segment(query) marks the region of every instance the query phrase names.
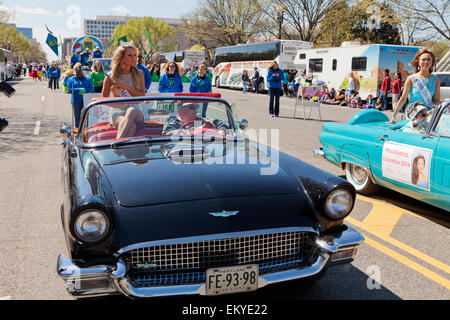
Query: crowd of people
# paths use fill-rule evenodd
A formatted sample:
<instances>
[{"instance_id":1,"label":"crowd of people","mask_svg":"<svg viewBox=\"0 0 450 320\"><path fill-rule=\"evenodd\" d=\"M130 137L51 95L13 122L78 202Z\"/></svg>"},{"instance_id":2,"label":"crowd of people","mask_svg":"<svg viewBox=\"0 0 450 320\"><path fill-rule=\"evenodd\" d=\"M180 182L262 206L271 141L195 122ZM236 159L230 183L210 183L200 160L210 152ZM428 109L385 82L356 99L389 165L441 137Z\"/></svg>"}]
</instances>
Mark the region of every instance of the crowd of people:
<instances>
[{"instance_id":1,"label":"crowd of people","mask_svg":"<svg viewBox=\"0 0 450 320\"><path fill-rule=\"evenodd\" d=\"M434 54L429 50L425 48L417 53L410 65L417 69L415 74L403 81L401 72L396 72L393 80L389 69L383 70L383 78L377 98L370 94L364 99L359 95L360 84L353 71L348 74L346 88L337 89L333 88L329 89L326 85L319 85L321 90L318 96L304 96L303 99L317 101L324 104L344 106L361 109L373 109L384 111L389 109L388 95L392 93L392 120L395 121L396 115L404 106L407 101L411 104L418 101L427 106L428 111L433 104L439 104L440 98L440 86L439 79L431 73L436 61ZM299 87L310 87L313 83L313 73L310 67L307 72L302 72L301 77L296 77L297 70L282 71L275 61L268 69L267 81L269 89L269 116L278 118L279 110L279 98L283 95L289 98L297 98ZM248 92L258 92L258 85L260 80L258 69L256 67L251 78L248 70L243 70L241 77L244 94Z\"/></svg>"},{"instance_id":2,"label":"crowd of people","mask_svg":"<svg viewBox=\"0 0 450 320\"><path fill-rule=\"evenodd\" d=\"M105 74L101 61L96 61L89 76L84 75L82 64L77 63L72 67L76 75L69 79L67 85L73 107L76 126L79 127L79 118L83 103L83 94L92 92L101 93L103 97L122 97L145 96L153 82L158 82L158 93L169 93L184 92L184 83L190 83L189 92L194 93L205 93L212 92L212 76L207 64L203 63L196 67L188 67L184 70L177 62L167 62L163 71L160 63L156 62L149 66L143 66L143 59L135 46L121 46L115 51L112 61L110 73ZM353 72L349 73L346 88L341 89L329 88L324 84L318 96L310 98L325 104L344 106L362 109L375 109L383 111L388 109L388 94L392 93L393 114L392 118L394 122L397 114L411 96L412 102L421 101L429 111L433 104L439 104L439 79L431 74L432 67L436 61L433 53L426 48L418 52L411 64L416 67L417 73L407 78L402 88L403 81L401 73L397 72L392 82L389 69L382 70L384 75L379 96L369 95L363 100L358 92L360 85ZM297 97L297 93L300 87L311 86L313 82L313 76L311 68L297 77L297 71L292 69L284 71L279 68L278 64L274 61L268 69L267 80L269 91L269 116L278 118L280 110L280 96ZM49 89L58 90L61 73L61 66L56 62L43 64L14 64L15 75L19 77L28 73L35 81L47 80ZM131 109L117 118L116 124L123 135L127 137L141 118ZM254 68L252 78L246 69L242 74L243 92L259 92L259 82L261 77L258 69ZM302 84L297 82L304 80Z\"/></svg>"},{"instance_id":3,"label":"crowd of people","mask_svg":"<svg viewBox=\"0 0 450 320\"><path fill-rule=\"evenodd\" d=\"M13 72L14 78L19 78L28 76L34 79L34 81L48 81L48 88L55 90L59 90L59 80L61 76L61 65L57 62L53 62L49 63L32 63L28 64L24 63L15 63L13 66Z\"/></svg>"},{"instance_id":4,"label":"crowd of people","mask_svg":"<svg viewBox=\"0 0 450 320\"><path fill-rule=\"evenodd\" d=\"M184 69L174 61L166 63L165 70L161 70L161 63L155 63L150 66L143 66L143 56L139 54L136 47L130 46L118 46L112 58L111 71L105 75L101 61L97 60L89 77L83 74L83 69L80 63L74 64L75 76L69 79L67 85L71 98L76 127L79 127L80 117L83 106L83 94L95 92L101 93L102 97L130 97L145 96L153 82L158 82L158 93L180 93L184 91L183 83L190 83L189 92L194 93L212 93L212 76L205 61L197 67ZM112 119L112 123L118 127L118 138L133 135L137 125L142 121L142 114L133 107L120 111Z\"/></svg>"},{"instance_id":5,"label":"crowd of people","mask_svg":"<svg viewBox=\"0 0 450 320\"><path fill-rule=\"evenodd\" d=\"M374 97L373 95L369 94L366 99L362 99L359 92L360 83L355 77L353 72L350 72L347 79L347 88L340 89L336 90L334 87L330 89L324 84L318 98L317 98L320 103L332 105L346 106L351 108L368 109L376 109L382 111L389 109L388 98L389 93L392 93L392 106L396 105L402 92L402 76L399 71L395 75L394 81L391 81L389 69L385 69L383 72L384 76L380 91L380 97Z\"/></svg>"}]
</instances>

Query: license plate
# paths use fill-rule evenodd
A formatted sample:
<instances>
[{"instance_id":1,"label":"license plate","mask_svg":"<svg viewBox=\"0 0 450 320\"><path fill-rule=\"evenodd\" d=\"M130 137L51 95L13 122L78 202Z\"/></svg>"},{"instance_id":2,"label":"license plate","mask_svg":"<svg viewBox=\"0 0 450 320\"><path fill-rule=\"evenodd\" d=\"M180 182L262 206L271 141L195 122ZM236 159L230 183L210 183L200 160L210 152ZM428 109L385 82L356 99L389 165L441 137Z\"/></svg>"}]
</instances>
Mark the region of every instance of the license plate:
<instances>
[{"instance_id":1,"label":"license plate","mask_svg":"<svg viewBox=\"0 0 450 320\"><path fill-rule=\"evenodd\" d=\"M232 293L245 292L253 291L258 289L258 285L259 269L258 265L247 265L243 266L238 266L219 268L208 269L206 272L206 295L220 295Z\"/></svg>"}]
</instances>

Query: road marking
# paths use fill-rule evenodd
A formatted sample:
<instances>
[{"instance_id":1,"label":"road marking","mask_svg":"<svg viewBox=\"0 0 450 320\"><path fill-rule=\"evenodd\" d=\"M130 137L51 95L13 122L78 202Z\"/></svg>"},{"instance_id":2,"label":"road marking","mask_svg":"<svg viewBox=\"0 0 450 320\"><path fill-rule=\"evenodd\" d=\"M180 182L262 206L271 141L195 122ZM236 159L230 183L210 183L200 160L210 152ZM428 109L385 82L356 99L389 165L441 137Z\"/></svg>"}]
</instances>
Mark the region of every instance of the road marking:
<instances>
[{"instance_id":1,"label":"road marking","mask_svg":"<svg viewBox=\"0 0 450 320\"><path fill-rule=\"evenodd\" d=\"M45 100L45 96L42 96L41 101L44 102Z\"/></svg>"},{"instance_id":2,"label":"road marking","mask_svg":"<svg viewBox=\"0 0 450 320\"><path fill-rule=\"evenodd\" d=\"M35 127L34 134L35 136L39 135L40 127L41 122L39 121L37 121Z\"/></svg>"},{"instance_id":3,"label":"road marking","mask_svg":"<svg viewBox=\"0 0 450 320\"><path fill-rule=\"evenodd\" d=\"M404 212L403 210L397 207L393 207L392 205L380 202L376 202L369 199L362 199L372 204L373 206L372 210L362 223L367 227L373 230L376 230L383 234L389 236L397 224L399 220L402 216Z\"/></svg>"},{"instance_id":4,"label":"road marking","mask_svg":"<svg viewBox=\"0 0 450 320\"><path fill-rule=\"evenodd\" d=\"M0 297L0 300L11 300L11 296L6 296L4 297Z\"/></svg>"},{"instance_id":5,"label":"road marking","mask_svg":"<svg viewBox=\"0 0 450 320\"><path fill-rule=\"evenodd\" d=\"M405 209L386 204L380 201L358 195L362 200L370 203L374 206L372 210L362 223L350 217L349 218L351 223L363 229L410 254L450 274L450 266L407 245L391 237L390 234L403 214L407 214L424 219L424 218Z\"/></svg>"},{"instance_id":6,"label":"road marking","mask_svg":"<svg viewBox=\"0 0 450 320\"><path fill-rule=\"evenodd\" d=\"M372 239L366 236L363 237L365 238L364 242L373 247L379 251L387 255L408 267L430 279L435 282L443 286L448 289L450 289L450 281L432 271L409 259L391 249Z\"/></svg>"},{"instance_id":7,"label":"road marking","mask_svg":"<svg viewBox=\"0 0 450 320\"><path fill-rule=\"evenodd\" d=\"M351 217L347 217L346 220L352 224L362 229L383 240L392 245L397 247L406 252L432 265L437 268L442 270L450 274L450 267L444 263L432 257L425 254L420 251L409 246L383 233L378 231L378 230L364 224Z\"/></svg>"}]
</instances>

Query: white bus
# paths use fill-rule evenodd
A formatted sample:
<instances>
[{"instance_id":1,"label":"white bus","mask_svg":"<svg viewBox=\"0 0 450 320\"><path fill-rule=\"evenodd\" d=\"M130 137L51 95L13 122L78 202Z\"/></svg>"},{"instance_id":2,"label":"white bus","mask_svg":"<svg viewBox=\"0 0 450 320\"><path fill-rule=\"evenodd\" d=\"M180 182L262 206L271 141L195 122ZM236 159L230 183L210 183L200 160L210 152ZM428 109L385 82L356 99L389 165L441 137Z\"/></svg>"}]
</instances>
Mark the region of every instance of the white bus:
<instances>
[{"instance_id":1,"label":"white bus","mask_svg":"<svg viewBox=\"0 0 450 320\"><path fill-rule=\"evenodd\" d=\"M198 51L184 50L182 51L178 51L163 53L160 54L160 63L163 69L165 63L170 62L175 62L181 66L184 69L191 67L197 66L203 62L205 62L205 53L202 51Z\"/></svg>"},{"instance_id":2,"label":"white bus","mask_svg":"<svg viewBox=\"0 0 450 320\"><path fill-rule=\"evenodd\" d=\"M220 47L216 49L213 62L214 69L212 82L217 87L243 88L241 77L244 70L247 70L251 79L254 74L254 67L258 68L260 79L258 83L258 92L268 90L268 84L266 80L268 69L273 61L277 61L280 68L284 71L290 69L300 71L299 66L294 63L295 57L298 50L303 48L308 49L314 47L311 42L291 40L274 40L276 41L261 42L246 44L241 44L234 46Z\"/></svg>"},{"instance_id":3,"label":"white bus","mask_svg":"<svg viewBox=\"0 0 450 320\"><path fill-rule=\"evenodd\" d=\"M9 80L13 78L13 55L11 51L1 48L0 49L0 80Z\"/></svg>"},{"instance_id":4,"label":"white bus","mask_svg":"<svg viewBox=\"0 0 450 320\"><path fill-rule=\"evenodd\" d=\"M414 67L409 66L415 55L422 47L377 44L367 45L362 45L352 42L345 43L341 47L325 48L320 48L305 50L299 50L295 59L295 63L302 69L312 69L314 79L313 82L324 82L330 90L333 88L337 90L347 88L349 72L352 72L359 83L359 93L362 99L366 99L369 94L377 98L384 78L383 71L389 68L391 80L395 78L395 73L400 72L402 75L403 84L409 74L415 73ZM297 78L297 82L304 83L303 79Z\"/></svg>"}]
</instances>

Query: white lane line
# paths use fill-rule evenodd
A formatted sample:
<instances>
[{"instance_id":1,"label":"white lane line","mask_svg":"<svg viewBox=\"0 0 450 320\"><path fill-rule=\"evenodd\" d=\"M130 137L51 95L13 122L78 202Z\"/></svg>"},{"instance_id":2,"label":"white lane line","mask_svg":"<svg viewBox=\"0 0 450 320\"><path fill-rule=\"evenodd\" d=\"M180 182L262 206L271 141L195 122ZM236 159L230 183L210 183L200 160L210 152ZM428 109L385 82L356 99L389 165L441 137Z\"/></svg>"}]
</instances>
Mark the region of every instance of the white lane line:
<instances>
[{"instance_id":1,"label":"white lane line","mask_svg":"<svg viewBox=\"0 0 450 320\"><path fill-rule=\"evenodd\" d=\"M39 135L40 127L41 122L39 121L37 121L35 127L34 135L36 136Z\"/></svg>"},{"instance_id":2,"label":"white lane line","mask_svg":"<svg viewBox=\"0 0 450 320\"><path fill-rule=\"evenodd\" d=\"M11 296L6 296L4 297L0 297L0 300L11 300Z\"/></svg>"},{"instance_id":3,"label":"white lane line","mask_svg":"<svg viewBox=\"0 0 450 320\"><path fill-rule=\"evenodd\" d=\"M42 97L41 101L44 102L45 100L45 96L42 96Z\"/></svg>"}]
</instances>

